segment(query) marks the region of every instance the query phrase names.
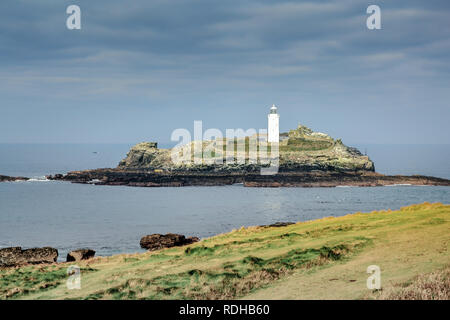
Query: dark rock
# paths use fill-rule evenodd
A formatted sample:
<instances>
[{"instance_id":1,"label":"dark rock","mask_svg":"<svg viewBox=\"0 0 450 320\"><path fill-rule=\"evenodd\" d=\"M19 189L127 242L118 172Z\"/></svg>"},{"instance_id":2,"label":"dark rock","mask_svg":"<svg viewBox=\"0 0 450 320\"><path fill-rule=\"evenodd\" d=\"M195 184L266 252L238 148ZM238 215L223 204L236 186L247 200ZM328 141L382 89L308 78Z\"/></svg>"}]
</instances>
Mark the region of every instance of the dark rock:
<instances>
[{"instance_id":1,"label":"dark rock","mask_svg":"<svg viewBox=\"0 0 450 320\"><path fill-rule=\"evenodd\" d=\"M294 224L293 222L276 222L276 223L268 225L263 225L260 227L283 227Z\"/></svg>"},{"instance_id":2,"label":"dark rock","mask_svg":"<svg viewBox=\"0 0 450 320\"><path fill-rule=\"evenodd\" d=\"M199 241L201 240L197 237L190 237L186 238L186 244L189 244L194 243Z\"/></svg>"},{"instance_id":3,"label":"dark rock","mask_svg":"<svg viewBox=\"0 0 450 320\"><path fill-rule=\"evenodd\" d=\"M141 248L147 249L147 250L151 251L178 246L187 245L199 241L199 238L195 237L191 237L187 238L183 235L169 233L165 235L157 234L148 235L141 238L140 243Z\"/></svg>"},{"instance_id":4,"label":"dark rock","mask_svg":"<svg viewBox=\"0 0 450 320\"><path fill-rule=\"evenodd\" d=\"M77 250L71 251L71 252L67 254L66 262L76 261L87 260L94 257L96 252L94 250L90 249L79 249Z\"/></svg>"},{"instance_id":5,"label":"dark rock","mask_svg":"<svg viewBox=\"0 0 450 320\"><path fill-rule=\"evenodd\" d=\"M58 250L54 248L48 247L44 247L42 248L35 248L27 249L22 252L23 256L27 262L28 263L34 264L47 263L53 263L57 261L58 254Z\"/></svg>"},{"instance_id":6,"label":"dark rock","mask_svg":"<svg viewBox=\"0 0 450 320\"><path fill-rule=\"evenodd\" d=\"M33 248L24 250L20 247L13 247L9 248L0 249L0 267L5 267L18 266L28 264L55 263L57 259L58 255L58 250L54 248L49 247L37 248Z\"/></svg>"},{"instance_id":7,"label":"dark rock","mask_svg":"<svg viewBox=\"0 0 450 320\"><path fill-rule=\"evenodd\" d=\"M64 177L64 175L60 174L56 174L52 176L53 175L50 175L46 176L46 179L51 180L62 180Z\"/></svg>"},{"instance_id":8,"label":"dark rock","mask_svg":"<svg viewBox=\"0 0 450 320\"><path fill-rule=\"evenodd\" d=\"M343 172L332 171L332 168L319 168L322 170L315 170L318 168L290 168L289 170L281 165L279 174L273 175L262 175L258 173L226 173L210 171L201 172L175 171L156 173L152 170L141 169L100 169L70 172L58 179L78 183L92 183L94 180L96 185L122 185L140 187L158 187L203 186L230 185L238 183L243 183L245 187L324 187L347 186L362 186L366 187L399 184L450 186L450 180L433 177L421 176L389 176L373 172L363 171Z\"/></svg>"},{"instance_id":9,"label":"dark rock","mask_svg":"<svg viewBox=\"0 0 450 320\"><path fill-rule=\"evenodd\" d=\"M0 267L9 266L14 266L16 262L17 263L20 258L21 260L22 251L21 247L12 247L8 248L0 249Z\"/></svg>"},{"instance_id":10,"label":"dark rock","mask_svg":"<svg viewBox=\"0 0 450 320\"><path fill-rule=\"evenodd\" d=\"M19 181L25 181L29 180L29 178L23 177L12 177L8 176L0 175L0 182L4 182Z\"/></svg>"}]
</instances>

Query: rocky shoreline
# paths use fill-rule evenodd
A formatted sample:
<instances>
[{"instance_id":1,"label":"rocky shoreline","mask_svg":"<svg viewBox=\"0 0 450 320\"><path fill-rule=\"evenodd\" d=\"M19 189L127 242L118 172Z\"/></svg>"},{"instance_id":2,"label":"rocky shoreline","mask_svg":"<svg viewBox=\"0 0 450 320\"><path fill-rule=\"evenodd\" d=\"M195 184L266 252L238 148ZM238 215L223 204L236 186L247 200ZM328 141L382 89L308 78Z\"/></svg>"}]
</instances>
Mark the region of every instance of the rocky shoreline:
<instances>
[{"instance_id":1,"label":"rocky shoreline","mask_svg":"<svg viewBox=\"0 0 450 320\"><path fill-rule=\"evenodd\" d=\"M19 267L27 265L48 264L56 264L59 254L58 250L56 248L48 247L24 249L20 247L9 247L5 248L0 248L0 269L4 268ZM162 249L190 245L201 240L197 237L186 237L183 235L170 233L168 234L151 234L142 237L139 243L140 247L149 251L153 251ZM88 248L84 248L71 251L67 255L66 262L75 262L83 260L88 260L94 258L96 251ZM281 223L277 223L281 226L286 224Z\"/></svg>"},{"instance_id":2,"label":"rocky shoreline","mask_svg":"<svg viewBox=\"0 0 450 320\"><path fill-rule=\"evenodd\" d=\"M27 181L30 179L26 177L15 177L0 175L0 182L5 182L22 181Z\"/></svg>"},{"instance_id":3,"label":"rocky shoreline","mask_svg":"<svg viewBox=\"0 0 450 320\"><path fill-rule=\"evenodd\" d=\"M3 268L18 267L27 265L48 264L56 264L60 252L55 248L49 247L35 248L23 249L20 247L8 247L6 248L0 248L0 269ZM67 255L66 262L86 260L93 258L95 255L95 251L91 249L79 249L71 251Z\"/></svg>"},{"instance_id":4,"label":"rocky shoreline","mask_svg":"<svg viewBox=\"0 0 450 320\"><path fill-rule=\"evenodd\" d=\"M450 186L450 180L440 178L417 175L409 176L397 175L391 176L369 171L349 171L345 172L312 170L304 172L300 171L281 171L275 175L262 175L258 173L238 172L223 173L219 172L166 172L158 173L150 170L96 169L92 170L70 172L64 175L60 174L46 177L50 180L58 180L84 184L129 186L140 187L170 187L193 186L220 186L241 183L246 187L323 187L354 186L367 187L405 184L410 185Z\"/></svg>"}]
</instances>

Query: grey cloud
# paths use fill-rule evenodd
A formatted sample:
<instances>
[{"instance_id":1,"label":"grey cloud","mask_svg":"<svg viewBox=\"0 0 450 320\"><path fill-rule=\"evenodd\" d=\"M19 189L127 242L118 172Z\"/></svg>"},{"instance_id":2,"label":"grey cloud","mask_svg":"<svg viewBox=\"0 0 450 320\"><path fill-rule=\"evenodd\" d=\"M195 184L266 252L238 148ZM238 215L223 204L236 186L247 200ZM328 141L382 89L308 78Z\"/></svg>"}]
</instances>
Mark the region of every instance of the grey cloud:
<instances>
[{"instance_id":1,"label":"grey cloud","mask_svg":"<svg viewBox=\"0 0 450 320\"><path fill-rule=\"evenodd\" d=\"M116 109L125 103L127 108L147 104L152 108L159 104L171 111L185 105L201 109L201 101L220 105L226 101L248 105L271 99L289 103L296 101L323 106L330 102L343 104L341 111L355 114L365 96L373 98L373 104L390 105L397 101L413 104L427 97L437 101L434 109L445 113L442 97L446 97L442 87L449 82L450 27L448 23L449 1L379 1L382 11L382 30L372 32L365 27L367 1L243 1L179 0L89 1L85 0L43 1L2 0L0 5L0 93L12 116L12 105L21 101L36 101L48 108L71 108L67 100L82 101L81 110L89 110L102 103ZM75 3L82 7L82 31L70 31L65 28L66 6Z\"/></svg>"}]
</instances>

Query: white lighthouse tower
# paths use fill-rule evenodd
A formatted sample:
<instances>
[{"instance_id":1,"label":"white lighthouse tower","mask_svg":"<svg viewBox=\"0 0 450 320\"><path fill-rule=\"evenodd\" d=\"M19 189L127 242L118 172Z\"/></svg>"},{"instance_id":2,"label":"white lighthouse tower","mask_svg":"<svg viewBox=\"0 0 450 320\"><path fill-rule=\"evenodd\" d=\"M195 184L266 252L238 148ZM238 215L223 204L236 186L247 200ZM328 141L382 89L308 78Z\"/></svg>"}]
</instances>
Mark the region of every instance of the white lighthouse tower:
<instances>
[{"instance_id":1,"label":"white lighthouse tower","mask_svg":"<svg viewBox=\"0 0 450 320\"><path fill-rule=\"evenodd\" d=\"M279 141L279 115L277 112L277 108L274 104L270 109L270 112L268 116L268 142L271 143L278 143Z\"/></svg>"}]
</instances>

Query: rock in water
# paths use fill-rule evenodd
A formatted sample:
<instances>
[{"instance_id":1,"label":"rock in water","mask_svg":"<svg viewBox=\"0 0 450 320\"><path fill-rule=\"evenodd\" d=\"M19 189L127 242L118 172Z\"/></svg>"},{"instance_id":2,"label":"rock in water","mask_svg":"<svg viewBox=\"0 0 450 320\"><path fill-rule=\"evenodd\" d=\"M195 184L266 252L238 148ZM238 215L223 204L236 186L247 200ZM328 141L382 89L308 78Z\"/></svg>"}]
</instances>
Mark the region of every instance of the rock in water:
<instances>
[{"instance_id":1,"label":"rock in water","mask_svg":"<svg viewBox=\"0 0 450 320\"><path fill-rule=\"evenodd\" d=\"M94 250L90 249L79 249L77 250L71 251L71 252L67 254L66 262L76 261L87 260L94 257L96 252Z\"/></svg>"},{"instance_id":2,"label":"rock in water","mask_svg":"<svg viewBox=\"0 0 450 320\"><path fill-rule=\"evenodd\" d=\"M360 171L369 172L375 172L374 163L357 149L344 145L341 139L334 139L325 133L315 132L306 126L300 125L297 128L284 133L280 133L281 140L279 144L279 172L309 172L317 170L325 171L350 172ZM149 173L159 169L163 172L176 172L193 173L206 172L215 173L219 172L226 173L238 173L242 174L256 172L266 165L261 160L266 157L263 153L259 155L259 161L250 158L250 152L239 152L240 148L246 151L249 147L249 138L257 140L257 136L252 136L247 139L233 139L231 145L233 149L226 151L236 152L235 157L243 157L243 163L230 163L227 159L227 152L223 152L223 146L228 146L231 141L221 139L210 141L194 141L190 143L191 151L197 143L203 147L213 148L216 157L222 156L224 161L212 161L214 164L200 163L173 163L172 152L182 152L182 148L178 147L171 149L158 149L156 142L142 142L132 147L125 158L118 165L117 169L122 170L136 169L140 170L147 169Z\"/></svg>"},{"instance_id":3,"label":"rock in water","mask_svg":"<svg viewBox=\"0 0 450 320\"><path fill-rule=\"evenodd\" d=\"M196 237L191 237L187 238L183 235L169 233L165 235L157 234L148 235L141 238L140 243L141 248L148 249L146 250L152 251L170 247L187 245L196 242L200 239Z\"/></svg>"},{"instance_id":4,"label":"rock in water","mask_svg":"<svg viewBox=\"0 0 450 320\"><path fill-rule=\"evenodd\" d=\"M33 248L24 250L20 247L12 247L8 248L0 249L0 267L5 267L18 266L28 264L55 263L57 260L58 254L58 250L54 248L49 247L37 248Z\"/></svg>"},{"instance_id":5,"label":"rock in water","mask_svg":"<svg viewBox=\"0 0 450 320\"><path fill-rule=\"evenodd\" d=\"M197 237L190 237L186 238L186 244L189 244L194 243L199 241L201 240Z\"/></svg>"},{"instance_id":6,"label":"rock in water","mask_svg":"<svg viewBox=\"0 0 450 320\"><path fill-rule=\"evenodd\" d=\"M29 178L23 177L13 177L0 175L0 182L4 182L19 181L25 181L29 180Z\"/></svg>"}]
</instances>

